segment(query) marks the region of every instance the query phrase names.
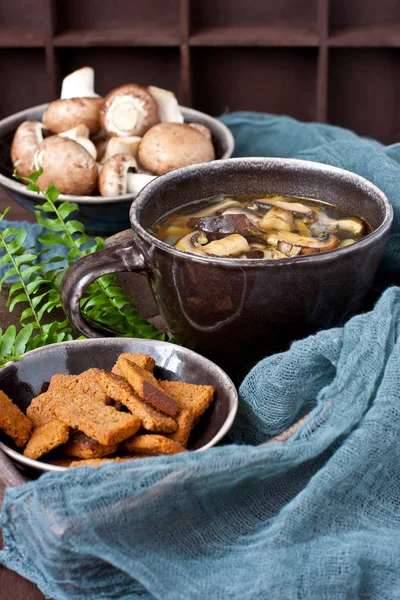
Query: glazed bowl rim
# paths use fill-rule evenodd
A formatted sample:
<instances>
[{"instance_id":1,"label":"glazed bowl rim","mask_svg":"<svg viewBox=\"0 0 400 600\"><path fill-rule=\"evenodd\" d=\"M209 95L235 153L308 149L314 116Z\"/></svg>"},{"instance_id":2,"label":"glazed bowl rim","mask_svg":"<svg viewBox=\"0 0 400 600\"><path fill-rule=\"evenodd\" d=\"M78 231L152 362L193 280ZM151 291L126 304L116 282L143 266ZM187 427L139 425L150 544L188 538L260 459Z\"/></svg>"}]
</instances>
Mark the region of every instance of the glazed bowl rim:
<instances>
[{"instance_id":1,"label":"glazed bowl rim","mask_svg":"<svg viewBox=\"0 0 400 600\"><path fill-rule=\"evenodd\" d=\"M66 348L74 346L96 345L100 342L101 344L112 345L123 340L124 342L131 341L133 346L137 342L143 343L148 346L167 346L179 349L185 354L191 355L196 360L201 359L201 362L205 362L210 369L222 377L226 385L226 390L232 404L224 423L212 439L203 446L190 452L201 452L215 446L227 434L231 427L237 414L239 401L237 389L231 379L222 368L212 361L192 350L180 345L158 340L152 340L140 338L117 338L90 338L82 340L73 340L55 343L26 352L19 361L9 361L0 368L0 375L8 367L14 364L19 363L27 357L37 354L45 354L56 348ZM25 467L44 472L55 471L66 471L69 467L63 467L25 457L22 453L13 449L7 444L0 441L0 448L7 456Z\"/></svg>"},{"instance_id":2,"label":"glazed bowl rim","mask_svg":"<svg viewBox=\"0 0 400 600\"><path fill-rule=\"evenodd\" d=\"M220 160L185 167L171 171L150 182L146 187L142 189L131 206L129 215L132 229L149 244L158 248L178 258L186 258L198 263L210 264L235 268L253 267L258 268L262 266L281 268L292 264L319 263L328 262L334 260L338 257L351 254L369 246L382 237L391 227L393 219L393 208L387 197L382 190L368 180L361 176L344 169L308 160L287 158L265 157L246 157ZM254 259L224 258L201 256L177 249L155 237L144 228L139 221L138 215L152 196L160 190L166 181L178 181L182 175L195 174L199 168L207 170L228 169L233 169L237 166L252 166L256 169L261 167L276 166L280 165L292 169L310 169L345 179L350 183L360 186L370 192L376 202L376 195L379 199L383 217L382 223L370 233L354 244L322 253L286 258L277 260L271 259Z\"/></svg>"},{"instance_id":3,"label":"glazed bowl rim","mask_svg":"<svg viewBox=\"0 0 400 600\"><path fill-rule=\"evenodd\" d=\"M132 202L137 198L137 195L130 193L117 196L103 197L98 195L94 196L76 196L68 194L60 194L58 200L63 201L73 202L79 205L103 205L117 203L125 201ZM231 155L234 149L234 139L232 133L224 123L216 118L203 112L184 106L179 106L185 116L189 116L194 119L199 115L213 121L216 127L220 132L220 138L225 137L227 148L221 160L227 160ZM0 185L11 191L21 194L38 202L38 194L33 191L27 190L25 185L14 179L6 176L0 173ZM48 107L50 103L45 103L22 110L0 120L0 129L4 126L13 125L18 120L33 111L44 111Z\"/></svg>"}]
</instances>

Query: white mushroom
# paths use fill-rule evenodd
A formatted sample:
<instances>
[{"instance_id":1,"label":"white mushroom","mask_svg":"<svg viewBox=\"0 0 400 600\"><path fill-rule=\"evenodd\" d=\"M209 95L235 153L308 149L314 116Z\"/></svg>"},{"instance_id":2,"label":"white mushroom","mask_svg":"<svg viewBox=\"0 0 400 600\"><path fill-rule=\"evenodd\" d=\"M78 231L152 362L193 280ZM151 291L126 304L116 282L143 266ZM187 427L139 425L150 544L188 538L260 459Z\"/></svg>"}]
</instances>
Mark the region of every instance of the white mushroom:
<instances>
[{"instance_id":1,"label":"white mushroom","mask_svg":"<svg viewBox=\"0 0 400 600\"><path fill-rule=\"evenodd\" d=\"M135 84L127 84L119 87L113 90L104 98L104 102L100 114L100 119L102 127L112 136L126 137L131 136L142 136L147 130L158 122L158 117L157 106L155 100L145 88Z\"/></svg>"},{"instance_id":2,"label":"white mushroom","mask_svg":"<svg viewBox=\"0 0 400 600\"><path fill-rule=\"evenodd\" d=\"M180 239L175 245L177 249L195 254L204 256L204 253L202 251L202 247L207 244L208 240L204 233L199 231L191 232Z\"/></svg>"},{"instance_id":3,"label":"white mushroom","mask_svg":"<svg viewBox=\"0 0 400 600\"><path fill-rule=\"evenodd\" d=\"M211 141L206 138L204 134L186 124L170 123L160 123L151 128L143 137L139 145L138 157L142 165L151 172L160 175L177 168L208 161L215 159L215 152Z\"/></svg>"},{"instance_id":4,"label":"white mushroom","mask_svg":"<svg viewBox=\"0 0 400 600\"><path fill-rule=\"evenodd\" d=\"M228 198L223 201L213 202L207 205L207 207L202 209L191 215L193 217L204 217L209 216L220 213L225 214L227 208L232 207L237 207L240 212L243 210L238 201Z\"/></svg>"},{"instance_id":5,"label":"white mushroom","mask_svg":"<svg viewBox=\"0 0 400 600\"><path fill-rule=\"evenodd\" d=\"M183 123L184 119L179 107L177 100L173 92L153 86L149 86L147 89L155 101L157 106L158 116L160 122L168 122Z\"/></svg>"},{"instance_id":6,"label":"white mushroom","mask_svg":"<svg viewBox=\"0 0 400 600\"><path fill-rule=\"evenodd\" d=\"M82 97L99 97L94 90L94 70L90 67L83 67L71 73L63 79L60 98L63 99L68 99Z\"/></svg>"},{"instance_id":7,"label":"white mushroom","mask_svg":"<svg viewBox=\"0 0 400 600\"><path fill-rule=\"evenodd\" d=\"M276 207L272 207L258 223L258 227L263 230L266 231L270 229L274 229L282 231L294 231L295 225L294 218L292 212Z\"/></svg>"},{"instance_id":8,"label":"white mushroom","mask_svg":"<svg viewBox=\"0 0 400 600\"><path fill-rule=\"evenodd\" d=\"M252 200L250 204L254 203L256 208L257 203L263 205L263 204L276 207L282 209L299 213L308 214L312 209L308 206L300 203L287 201L283 196L276 196L269 198L264 198L256 199Z\"/></svg>"},{"instance_id":9,"label":"white mushroom","mask_svg":"<svg viewBox=\"0 0 400 600\"><path fill-rule=\"evenodd\" d=\"M63 194L80 195L90 195L96 187L98 175L97 165L93 158L85 148L75 141L67 137L62 137L57 135L46 138L40 145L35 154L35 167L43 169L43 174L39 177L38 182L39 187L43 190L47 189L49 184L53 183L58 190Z\"/></svg>"},{"instance_id":10,"label":"white mushroom","mask_svg":"<svg viewBox=\"0 0 400 600\"><path fill-rule=\"evenodd\" d=\"M341 241L336 236L331 233L328 233L320 238L312 238L300 235L292 232L284 231L280 231L275 234L272 234L267 237L267 241L270 245L283 247L279 242L285 242L294 246L301 247L301 254L312 254L320 252L326 252L334 249L338 247Z\"/></svg>"},{"instance_id":11,"label":"white mushroom","mask_svg":"<svg viewBox=\"0 0 400 600\"><path fill-rule=\"evenodd\" d=\"M136 158L137 158L139 144L142 138L138 136L131 136L122 138L116 137L111 137L108 142L106 148L105 153L103 157L101 162L105 162L114 155L123 153L124 154L128 154Z\"/></svg>"},{"instance_id":12,"label":"white mushroom","mask_svg":"<svg viewBox=\"0 0 400 600\"><path fill-rule=\"evenodd\" d=\"M219 240L215 240L203 246L202 247L202 251L207 254L221 257L228 256L235 256L241 254L241 253L250 251L250 247L245 237L239 234L233 234Z\"/></svg>"},{"instance_id":13,"label":"white mushroom","mask_svg":"<svg viewBox=\"0 0 400 600\"><path fill-rule=\"evenodd\" d=\"M62 137L66 137L75 141L85 148L93 158L95 161L97 158L97 150L95 145L89 138L89 129L86 125L82 124L72 129L59 134Z\"/></svg>"},{"instance_id":14,"label":"white mushroom","mask_svg":"<svg viewBox=\"0 0 400 600\"><path fill-rule=\"evenodd\" d=\"M333 220L327 225L327 229L332 232L347 232L357 236L362 234L365 230L365 226L363 222L359 219L355 218L344 218L337 220Z\"/></svg>"},{"instance_id":15,"label":"white mushroom","mask_svg":"<svg viewBox=\"0 0 400 600\"><path fill-rule=\"evenodd\" d=\"M26 177L35 171L34 156L37 149L43 140L43 124L37 121L27 121L20 124L15 133L11 147L11 157L13 165L18 175Z\"/></svg>"}]
</instances>

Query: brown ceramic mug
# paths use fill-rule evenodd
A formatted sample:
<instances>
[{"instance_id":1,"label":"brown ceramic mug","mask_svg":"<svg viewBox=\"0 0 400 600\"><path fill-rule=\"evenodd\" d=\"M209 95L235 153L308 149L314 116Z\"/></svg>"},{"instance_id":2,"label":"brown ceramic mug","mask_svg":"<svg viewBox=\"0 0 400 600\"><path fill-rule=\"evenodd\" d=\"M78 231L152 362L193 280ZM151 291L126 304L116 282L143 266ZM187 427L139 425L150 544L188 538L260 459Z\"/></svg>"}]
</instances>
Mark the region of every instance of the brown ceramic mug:
<instances>
[{"instance_id":1,"label":"brown ceramic mug","mask_svg":"<svg viewBox=\"0 0 400 600\"><path fill-rule=\"evenodd\" d=\"M175 170L154 180L143 189L131 206L130 214L133 236L128 231L118 244L78 260L69 270L63 282L62 293L63 304L77 329L89 337L115 335L108 329L85 321L80 312L79 302L86 286L100 276L110 273L134 271L146 274L161 313L165 319L170 333L180 344L192 348L215 361L236 378L262 357L287 348L290 342L322 329L338 325L357 311L372 284L387 242L393 217L392 207L383 192L362 177L337 168L311 162L291 159L248 158L216 161ZM321 200L341 207L351 214L363 216L374 230L356 244L326 253L278 260L203 257L180 251L152 236L148 231L165 213L196 200L224 193L232 195L273 193Z\"/></svg>"}]
</instances>

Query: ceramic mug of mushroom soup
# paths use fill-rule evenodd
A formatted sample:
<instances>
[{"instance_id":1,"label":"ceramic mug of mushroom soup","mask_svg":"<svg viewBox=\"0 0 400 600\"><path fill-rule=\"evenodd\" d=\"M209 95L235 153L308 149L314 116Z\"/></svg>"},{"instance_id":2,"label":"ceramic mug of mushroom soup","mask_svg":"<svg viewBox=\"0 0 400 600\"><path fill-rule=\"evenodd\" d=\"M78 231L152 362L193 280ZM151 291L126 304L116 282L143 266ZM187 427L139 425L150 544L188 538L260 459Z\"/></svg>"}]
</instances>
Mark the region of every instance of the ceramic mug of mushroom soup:
<instances>
[{"instance_id":1,"label":"ceramic mug of mushroom soup","mask_svg":"<svg viewBox=\"0 0 400 600\"><path fill-rule=\"evenodd\" d=\"M384 193L365 179L344 170L312 162L287 159L248 158L218 161L177 169L159 177L142 190L130 210L131 231L120 234L120 242L98 253L82 258L70 268L64 280L62 294L64 306L78 330L88 337L113 335L110 330L86 322L79 311L79 301L86 286L102 274L133 271L146 274L161 312L167 323L169 331L179 343L194 349L215 361L236 378L263 356L285 349L293 341L318 330L340 324L358 309L371 286L386 245L392 221L392 208Z\"/></svg>"}]
</instances>

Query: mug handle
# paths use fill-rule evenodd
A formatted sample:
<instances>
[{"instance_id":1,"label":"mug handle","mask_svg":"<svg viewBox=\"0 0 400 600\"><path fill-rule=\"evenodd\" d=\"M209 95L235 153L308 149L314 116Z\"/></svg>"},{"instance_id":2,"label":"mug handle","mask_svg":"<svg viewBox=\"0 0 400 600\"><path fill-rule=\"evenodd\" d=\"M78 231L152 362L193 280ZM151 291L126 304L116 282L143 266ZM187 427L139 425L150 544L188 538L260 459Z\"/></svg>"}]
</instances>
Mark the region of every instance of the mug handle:
<instances>
[{"instance_id":1,"label":"mug handle","mask_svg":"<svg viewBox=\"0 0 400 600\"><path fill-rule=\"evenodd\" d=\"M119 234L102 250L81 258L69 268L63 280L61 288L61 299L64 310L69 317L74 327L81 333L87 337L110 337L118 335L115 331L104 326L87 321L82 315L80 308L80 301L87 286L102 276L121 272L145 272L149 270L144 257L133 240L131 229Z\"/></svg>"}]
</instances>

